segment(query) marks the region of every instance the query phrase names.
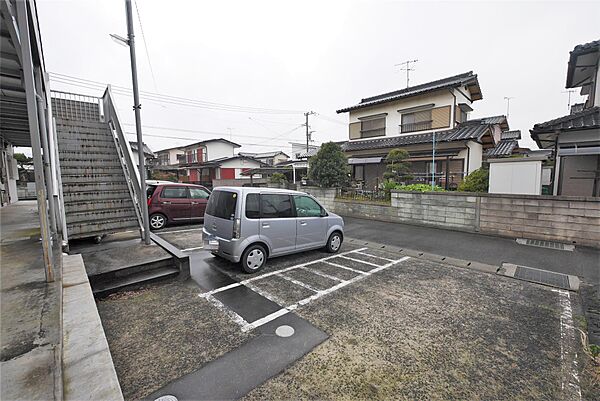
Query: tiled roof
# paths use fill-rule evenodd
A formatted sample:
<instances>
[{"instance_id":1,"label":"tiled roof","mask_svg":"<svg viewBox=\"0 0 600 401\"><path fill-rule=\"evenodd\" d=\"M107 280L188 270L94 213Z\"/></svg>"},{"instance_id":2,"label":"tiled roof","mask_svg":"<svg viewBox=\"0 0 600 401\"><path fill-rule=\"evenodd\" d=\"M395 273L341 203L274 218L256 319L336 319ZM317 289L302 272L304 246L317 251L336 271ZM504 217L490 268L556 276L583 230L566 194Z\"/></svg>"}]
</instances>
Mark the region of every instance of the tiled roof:
<instances>
[{"instance_id":1,"label":"tiled roof","mask_svg":"<svg viewBox=\"0 0 600 401\"><path fill-rule=\"evenodd\" d=\"M424 133L422 134L406 135L358 141L349 141L342 145L343 151L354 151L385 148L392 148L415 144L428 143L433 142L433 133ZM447 142L463 140L480 140L486 133L489 129L491 125L500 123L499 117L489 117L475 120L470 120L460 124L456 128L448 130L436 132L436 142Z\"/></svg>"},{"instance_id":2,"label":"tiled roof","mask_svg":"<svg viewBox=\"0 0 600 401\"><path fill-rule=\"evenodd\" d=\"M501 140L502 140L517 139L515 140L521 139L521 131L519 130L514 130L510 131L505 131L501 133Z\"/></svg>"},{"instance_id":3,"label":"tiled roof","mask_svg":"<svg viewBox=\"0 0 600 401\"><path fill-rule=\"evenodd\" d=\"M462 86L467 85L472 89L472 100L480 100L482 97L477 78L477 75L471 71L469 72L411 87L375 96L362 99L359 104L338 110L337 113L341 113L372 106L413 96L442 89Z\"/></svg>"},{"instance_id":4,"label":"tiled roof","mask_svg":"<svg viewBox=\"0 0 600 401\"><path fill-rule=\"evenodd\" d=\"M491 156L495 157L502 156L507 156L511 155L513 151L518 145L518 140L502 140L494 147L489 149L485 152L485 156Z\"/></svg>"},{"instance_id":5,"label":"tiled roof","mask_svg":"<svg viewBox=\"0 0 600 401\"><path fill-rule=\"evenodd\" d=\"M265 158L274 157L280 154L282 154L289 158L289 156L282 151L273 151L269 152L257 153L241 152L237 153L241 156L246 156L259 159L261 158Z\"/></svg>"},{"instance_id":6,"label":"tiled roof","mask_svg":"<svg viewBox=\"0 0 600 401\"><path fill-rule=\"evenodd\" d=\"M572 114L545 122L536 124L531 131L532 133L552 132L552 131L593 128L600 127L600 106L589 108L577 113Z\"/></svg>"},{"instance_id":7,"label":"tiled roof","mask_svg":"<svg viewBox=\"0 0 600 401\"><path fill-rule=\"evenodd\" d=\"M303 158L307 158L316 155L319 150L319 148L312 148L307 151L303 152L299 154L298 158L302 159Z\"/></svg>"},{"instance_id":8,"label":"tiled roof","mask_svg":"<svg viewBox=\"0 0 600 401\"><path fill-rule=\"evenodd\" d=\"M592 51L596 51L600 50L600 40L596 40L591 42L583 44L578 45L569 53L572 55L578 55L587 53Z\"/></svg>"}]
</instances>

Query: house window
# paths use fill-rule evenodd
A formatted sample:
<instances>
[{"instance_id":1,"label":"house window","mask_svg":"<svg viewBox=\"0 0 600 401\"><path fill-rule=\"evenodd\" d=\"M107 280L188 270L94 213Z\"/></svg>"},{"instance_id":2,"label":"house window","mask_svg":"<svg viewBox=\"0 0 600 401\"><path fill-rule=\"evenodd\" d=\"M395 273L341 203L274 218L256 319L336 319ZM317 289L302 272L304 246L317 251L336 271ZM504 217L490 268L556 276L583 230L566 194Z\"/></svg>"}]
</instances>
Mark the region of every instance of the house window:
<instances>
[{"instance_id":1,"label":"house window","mask_svg":"<svg viewBox=\"0 0 600 401\"><path fill-rule=\"evenodd\" d=\"M197 152L194 150L187 150L186 153L186 159L187 163L196 163L197 161Z\"/></svg>"},{"instance_id":2,"label":"house window","mask_svg":"<svg viewBox=\"0 0 600 401\"><path fill-rule=\"evenodd\" d=\"M167 153L163 154L160 154L158 160L159 158L159 165L168 165L169 163L169 154Z\"/></svg>"},{"instance_id":3,"label":"house window","mask_svg":"<svg viewBox=\"0 0 600 401\"><path fill-rule=\"evenodd\" d=\"M354 180L357 181L364 181L364 165L354 165Z\"/></svg>"},{"instance_id":4,"label":"house window","mask_svg":"<svg viewBox=\"0 0 600 401\"><path fill-rule=\"evenodd\" d=\"M386 120L385 115L380 117L372 118L361 120L361 128L360 132L361 134L361 138L367 138L381 136L385 136Z\"/></svg>"},{"instance_id":5,"label":"house window","mask_svg":"<svg viewBox=\"0 0 600 401\"><path fill-rule=\"evenodd\" d=\"M403 133L420 131L424 130L428 130L432 128L432 109L410 113L402 114L401 123L401 132Z\"/></svg>"}]
</instances>

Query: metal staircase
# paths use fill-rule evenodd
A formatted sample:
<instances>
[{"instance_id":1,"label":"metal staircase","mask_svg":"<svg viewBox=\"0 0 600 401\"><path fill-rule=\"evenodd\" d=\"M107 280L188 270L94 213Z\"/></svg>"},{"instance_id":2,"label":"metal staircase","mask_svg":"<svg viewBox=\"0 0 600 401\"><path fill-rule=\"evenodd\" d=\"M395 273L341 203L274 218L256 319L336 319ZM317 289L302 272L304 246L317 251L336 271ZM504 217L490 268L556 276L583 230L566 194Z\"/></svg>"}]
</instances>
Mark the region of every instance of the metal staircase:
<instances>
[{"instance_id":1,"label":"metal staircase","mask_svg":"<svg viewBox=\"0 0 600 401\"><path fill-rule=\"evenodd\" d=\"M141 229L141 219L136 188L139 179L131 159L131 150L121 131L108 88L102 99L63 92L52 92L52 106L56 127L61 173L66 225L68 239L91 237L99 237L110 233Z\"/></svg>"}]
</instances>

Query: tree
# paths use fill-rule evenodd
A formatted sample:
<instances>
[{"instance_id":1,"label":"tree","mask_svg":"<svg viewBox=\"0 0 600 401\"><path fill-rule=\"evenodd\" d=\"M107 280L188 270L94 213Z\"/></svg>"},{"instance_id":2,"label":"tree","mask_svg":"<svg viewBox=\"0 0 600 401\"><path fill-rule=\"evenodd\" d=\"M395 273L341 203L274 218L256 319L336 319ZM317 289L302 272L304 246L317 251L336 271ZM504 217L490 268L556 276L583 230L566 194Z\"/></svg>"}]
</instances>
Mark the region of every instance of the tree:
<instances>
[{"instance_id":1,"label":"tree","mask_svg":"<svg viewBox=\"0 0 600 401\"><path fill-rule=\"evenodd\" d=\"M21 153L14 153L13 157L17 162L19 168L24 169L25 164L26 165L31 165L33 160L31 157L27 157L25 154Z\"/></svg>"},{"instance_id":2,"label":"tree","mask_svg":"<svg viewBox=\"0 0 600 401\"><path fill-rule=\"evenodd\" d=\"M467 176L459 185L457 189L458 191L467 192L487 192L489 185L489 170L483 167L474 171Z\"/></svg>"},{"instance_id":3,"label":"tree","mask_svg":"<svg viewBox=\"0 0 600 401\"><path fill-rule=\"evenodd\" d=\"M316 155L309 159L309 178L317 183L320 187L340 187L346 185L349 180L349 168L346 157L341 148L337 143L329 142L322 145Z\"/></svg>"},{"instance_id":4,"label":"tree","mask_svg":"<svg viewBox=\"0 0 600 401\"><path fill-rule=\"evenodd\" d=\"M411 167L411 163L406 161L410 156L407 150L397 148L390 150L385 160L386 166L386 170L383 176L387 181L401 182L402 180L411 178L410 171Z\"/></svg>"},{"instance_id":5,"label":"tree","mask_svg":"<svg viewBox=\"0 0 600 401\"><path fill-rule=\"evenodd\" d=\"M270 178L270 182L274 184L286 184L288 181L286 176L282 173L276 172L277 173L273 173Z\"/></svg>"}]
</instances>

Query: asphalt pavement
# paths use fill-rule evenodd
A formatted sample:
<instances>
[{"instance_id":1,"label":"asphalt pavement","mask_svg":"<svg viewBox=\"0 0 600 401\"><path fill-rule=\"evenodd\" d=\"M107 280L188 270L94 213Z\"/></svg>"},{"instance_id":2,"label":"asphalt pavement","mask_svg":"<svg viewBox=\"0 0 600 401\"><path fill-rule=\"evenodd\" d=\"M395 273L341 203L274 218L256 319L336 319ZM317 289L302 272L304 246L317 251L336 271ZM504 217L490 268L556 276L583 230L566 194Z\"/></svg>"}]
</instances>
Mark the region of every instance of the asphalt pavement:
<instances>
[{"instance_id":1,"label":"asphalt pavement","mask_svg":"<svg viewBox=\"0 0 600 401\"><path fill-rule=\"evenodd\" d=\"M576 246L574 251L567 251L535 247L517 244L514 239L471 233L404 224L384 222L348 217L344 217L345 225L345 236L358 239L436 254L460 259L479 262L498 266L503 262L511 263L561 273L578 275L586 284L595 285L600 283L600 249Z\"/></svg>"}]
</instances>

